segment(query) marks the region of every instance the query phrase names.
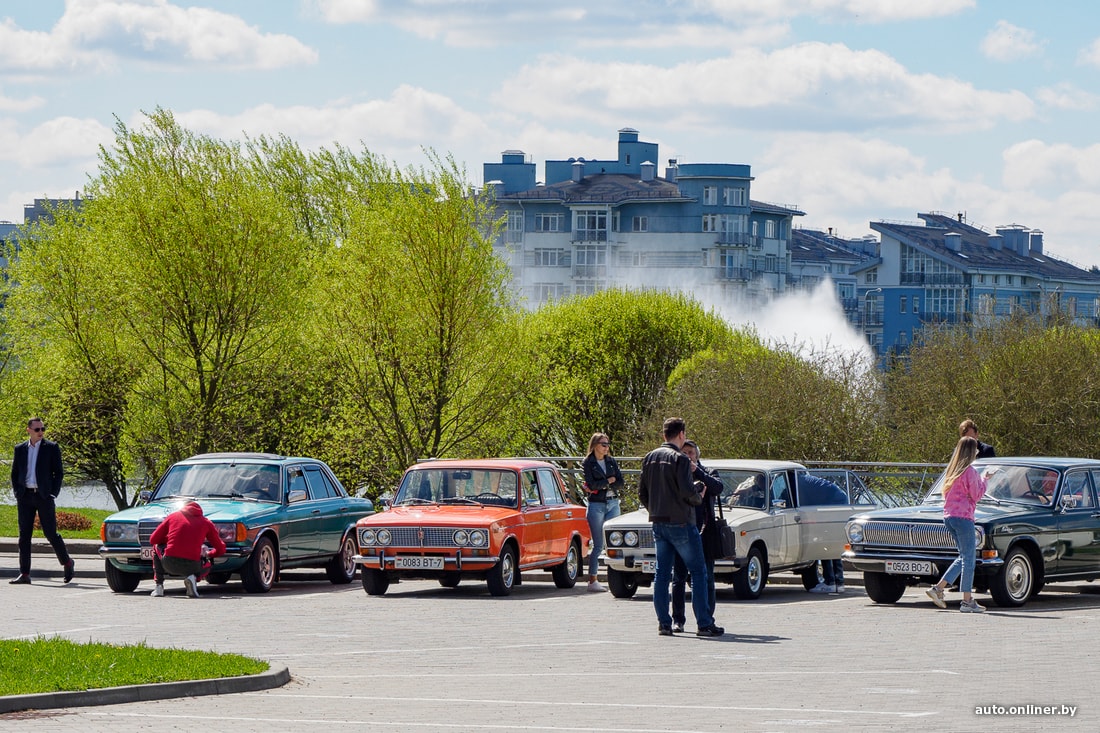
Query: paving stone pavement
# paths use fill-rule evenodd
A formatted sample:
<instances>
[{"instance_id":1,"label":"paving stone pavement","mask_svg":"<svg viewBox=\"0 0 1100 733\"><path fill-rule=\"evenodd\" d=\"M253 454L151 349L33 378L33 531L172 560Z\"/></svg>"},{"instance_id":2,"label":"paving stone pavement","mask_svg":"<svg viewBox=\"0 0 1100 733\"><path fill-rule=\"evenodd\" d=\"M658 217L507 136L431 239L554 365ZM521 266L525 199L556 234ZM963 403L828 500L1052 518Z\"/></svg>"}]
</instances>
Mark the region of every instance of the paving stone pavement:
<instances>
[{"instance_id":1,"label":"paving stone pavement","mask_svg":"<svg viewBox=\"0 0 1100 733\"><path fill-rule=\"evenodd\" d=\"M490 598L482 582L470 581L450 591L428 581L400 582L383 597L367 597L360 585L334 586L317 573L290 573L270 594L248 595L236 581L220 587L203 585L201 599L187 599L181 583L169 583L165 598L151 599L147 582L133 594L114 594L107 588L98 556L77 555L77 579L64 586L52 557L35 554L35 582L29 586L8 586L17 566L15 554L0 552L1 636L8 638L58 634L72 639L206 649L255 656L289 668L290 683L264 691L0 715L0 730L57 732L177 730L290 731L583 731L587 732L832 731L1100 730L1100 705L1094 696L1100 598L1085 586L1059 587L1017 610L991 608L983 616L936 610L920 589L911 589L896 606L876 606L855 586L843 595L817 597L792 584L771 584L757 602L737 602L729 588L720 588L717 619L728 631L720 639L699 639L693 633L659 638L648 588L629 601L586 592L582 584L566 592L532 576L508 598ZM978 706L1001 706L1004 715L977 715ZM1058 715L1025 706L1054 706Z\"/></svg>"}]
</instances>

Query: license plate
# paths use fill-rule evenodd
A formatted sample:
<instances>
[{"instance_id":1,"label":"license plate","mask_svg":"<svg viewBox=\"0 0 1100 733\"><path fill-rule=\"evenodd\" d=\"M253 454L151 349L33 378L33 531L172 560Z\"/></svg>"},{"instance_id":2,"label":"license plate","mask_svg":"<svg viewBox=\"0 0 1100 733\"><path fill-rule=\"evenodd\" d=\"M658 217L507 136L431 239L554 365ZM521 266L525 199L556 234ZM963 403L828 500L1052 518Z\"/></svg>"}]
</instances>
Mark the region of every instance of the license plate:
<instances>
[{"instance_id":1,"label":"license plate","mask_svg":"<svg viewBox=\"0 0 1100 733\"><path fill-rule=\"evenodd\" d=\"M885 572L889 574L930 575L933 573L933 564L929 561L896 561L887 560L885 563Z\"/></svg>"},{"instance_id":2,"label":"license plate","mask_svg":"<svg viewBox=\"0 0 1100 733\"><path fill-rule=\"evenodd\" d=\"M399 570L444 570L444 558L440 557L399 556L395 558L395 568Z\"/></svg>"},{"instance_id":3,"label":"license plate","mask_svg":"<svg viewBox=\"0 0 1100 733\"><path fill-rule=\"evenodd\" d=\"M152 561L153 557L153 547L142 547L140 550L140 560Z\"/></svg>"},{"instance_id":4,"label":"license plate","mask_svg":"<svg viewBox=\"0 0 1100 733\"><path fill-rule=\"evenodd\" d=\"M656 560L642 560L640 566L642 572L656 574L657 564Z\"/></svg>"}]
</instances>

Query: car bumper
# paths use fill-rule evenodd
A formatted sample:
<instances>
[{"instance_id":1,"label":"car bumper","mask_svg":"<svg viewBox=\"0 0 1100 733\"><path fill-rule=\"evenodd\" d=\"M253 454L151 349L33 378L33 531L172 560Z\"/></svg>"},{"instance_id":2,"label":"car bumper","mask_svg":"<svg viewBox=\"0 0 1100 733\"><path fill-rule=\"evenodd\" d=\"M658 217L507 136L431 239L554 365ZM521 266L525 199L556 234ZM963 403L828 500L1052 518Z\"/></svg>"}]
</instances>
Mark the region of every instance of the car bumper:
<instances>
[{"instance_id":1,"label":"car bumper","mask_svg":"<svg viewBox=\"0 0 1100 733\"><path fill-rule=\"evenodd\" d=\"M621 572L642 573L649 575L654 575L653 567L655 563L655 556L616 556L602 555L601 558L606 566ZM724 559L715 561L716 573L738 571L747 564L744 558L735 558L733 559Z\"/></svg>"},{"instance_id":2,"label":"car bumper","mask_svg":"<svg viewBox=\"0 0 1100 733\"><path fill-rule=\"evenodd\" d=\"M412 553L406 554L399 553L388 555L354 555L353 562L366 568L384 570L396 570L412 572L418 572L427 570L460 571L467 571L474 572L487 570L497 565L500 559L496 556L486 557L475 557L458 555L442 557L443 563L443 568L397 568L398 558L418 558L423 556Z\"/></svg>"},{"instance_id":3,"label":"car bumper","mask_svg":"<svg viewBox=\"0 0 1100 733\"><path fill-rule=\"evenodd\" d=\"M99 556L109 561L120 570L131 572L152 573L152 560L141 557L141 549L137 547L113 547L101 546L98 551ZM235 547L228 547L226 552L213 560L211 567L211 572L233 572L239 569L250 556L251 548Z\"/></svg>"},{"instance_id":4,"label":"car bumper","mask_svg":"<svg viewBox=\"0 0 1100 733\"><path fill-rule=\"evenodd\" d=\"M942 554L910 551L906 552L873 552L849 550L842 554L842 559L858 571L885 573L886 561L930 561L940 574L954 562L956 556L946 557ZM983 558L979 556L975 558L975 574L995 573L1003 564L1003 560L1000 556L993 558Z\"/></svg>"}]
</instances>

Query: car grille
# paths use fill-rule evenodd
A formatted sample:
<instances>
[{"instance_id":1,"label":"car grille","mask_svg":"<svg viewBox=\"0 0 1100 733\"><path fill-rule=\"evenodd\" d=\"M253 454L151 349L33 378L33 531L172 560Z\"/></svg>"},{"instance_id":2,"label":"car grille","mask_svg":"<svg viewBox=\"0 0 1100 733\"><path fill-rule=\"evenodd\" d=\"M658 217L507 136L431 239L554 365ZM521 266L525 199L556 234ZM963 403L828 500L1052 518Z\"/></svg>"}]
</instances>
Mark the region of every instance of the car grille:
<instances>
[{"instance_id":1,"label":"car grille","mask_svg":"<svg viewBox=\"0 0 1100 733\"><path fill-rule=\"evenodd\" d=\"M138 529L139 543L143 546L147 546L151 545L150 539L152 534L162 521L158 520L143 519L138 522Z\"/></svg>"},{"instance_id":2,"label":"car grille","mask_svg":"<svg viewBox=\"0 0 1100 733\"><path fill-rule=\"evenodd\" d=\"M945 526L940 524L885 522L871 521L863 525L863 546L873 546L904 547L934 550L956 550L954 538Z\"/></svg>"},{"instance_id":3,"label":"car grille","mask_svg":"<svg viewBox=\"0 0 1100 733\"><path fill-rule=\"evenodd\" d=\"M655 541L652 528L644 528L639 531L639 547L643 549L655 549Z\"/></svg>"},{"instance_id":4,"label":"car grille","mask_svg":"<svg viewBox=\"0 0 1100 733\"><path fill-rule=\"evenodd\" d=\"M390 532L391 540L385 547L442 548L454 548L459 546L452 539L457 528L449 527L390 527L384 528L372 527L376 532L381 529L386 529ZM360 546L367 546L361 537L364 528L360 528ZM422 531L423 541L419 538Z\"/></svg>"}]
</instances>

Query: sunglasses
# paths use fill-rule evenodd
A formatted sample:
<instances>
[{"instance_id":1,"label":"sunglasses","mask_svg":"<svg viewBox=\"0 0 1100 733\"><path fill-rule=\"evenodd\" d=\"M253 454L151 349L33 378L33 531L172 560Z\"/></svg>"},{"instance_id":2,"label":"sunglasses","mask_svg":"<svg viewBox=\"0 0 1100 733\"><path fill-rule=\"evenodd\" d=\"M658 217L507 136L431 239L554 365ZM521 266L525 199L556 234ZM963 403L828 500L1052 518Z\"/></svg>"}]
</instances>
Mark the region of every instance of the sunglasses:
<instances>
[{"instance_id":1,"label":"sunglasses","mask_svg":"<svg viewBox=\"0 0 1100 733\"><path fill-rule=\"evenodd\" d=\"M605 447L609 447L609 442L599 442L598 445Z\"/></svg>"},{"instance_id":2,"label":"sunglasses","mask_svg":"<svg viewBox=\"0 0 1100 733\"><path fill-rule=\"evenodd\" d=\"M31 431L36 432L44 432L45 428L44 426L40 426L38 427L34 427L30 428Z\"/></svg>"}]
</instances>

